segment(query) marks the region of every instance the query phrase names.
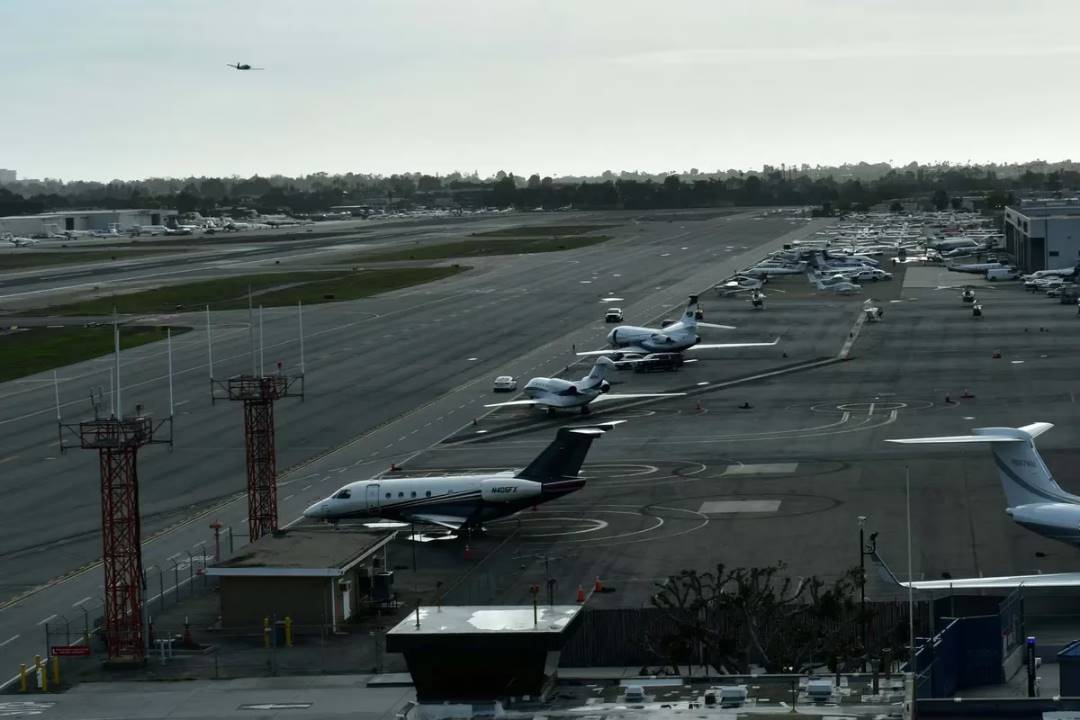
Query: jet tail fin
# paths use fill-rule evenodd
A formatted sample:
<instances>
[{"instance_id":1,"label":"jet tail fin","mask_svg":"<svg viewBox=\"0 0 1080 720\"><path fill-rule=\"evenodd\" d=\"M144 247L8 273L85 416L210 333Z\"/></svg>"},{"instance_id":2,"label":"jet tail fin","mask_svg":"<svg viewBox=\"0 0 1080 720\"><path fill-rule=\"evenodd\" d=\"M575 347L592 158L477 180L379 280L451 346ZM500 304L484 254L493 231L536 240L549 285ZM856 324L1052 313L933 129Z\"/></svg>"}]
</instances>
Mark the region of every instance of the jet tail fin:
<instances>
[{"instance_id":1,"label":"jet tail fin","mask_svg":"<svg viewBox=\"0 0 1080 720\"><path fill-rule=\"evenodd\" d=\"M554 440L524 469L515 476L544 483L557 481L577 476L593 441L623 421L614 421L595 425L566 427L560 428Z\"/></svg>"},{"instance_id":2,"label":"jet tail fin","mask_svg":"<svg viewBox=\"0 0 1080 720\"><path fill-rule=\"evenodd\" d=\"M1035 503L1075 503L1079 499L1064 491L1056 482L1034 445L1034 439L1052 428L1053 423L1037 422L1019 428L1001 427L976 428L968 435L891 439L887 442L907 444L931 444L986 443L990 445L1009 507Z\"/></svg>"},{"instance_id":3,"label":"jet tail fin","mask_svg":"<svg viewBox=\"0 0 1080 720\"><path fill-rule=\"evenodd\" d=\"M680 321L685 325L692 327L696 326L697 322L696 315L698 308L698 295L690 295L687 306Z\"/></svg>"}]
</instances>

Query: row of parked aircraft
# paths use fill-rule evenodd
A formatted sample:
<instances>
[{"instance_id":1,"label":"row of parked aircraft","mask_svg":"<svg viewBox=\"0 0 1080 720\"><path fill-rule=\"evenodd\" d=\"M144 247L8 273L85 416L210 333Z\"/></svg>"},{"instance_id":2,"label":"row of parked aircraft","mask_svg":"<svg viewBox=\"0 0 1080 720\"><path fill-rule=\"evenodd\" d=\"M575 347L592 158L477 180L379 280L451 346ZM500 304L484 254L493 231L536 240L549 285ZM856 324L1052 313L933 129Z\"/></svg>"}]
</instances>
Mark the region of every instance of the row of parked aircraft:
<instances>
[{"instance_id":1,"label":"row of parked aircraft","mask_svg":"<svg viewBox=\"0 0 1080 720\"><path fill-rule=\"evenodd\" d=\"M579 472L592 441L623 421L610 422L559 429L553 442L523 470L484 474L415 478L365 480L347 484L328 497L311 505L304 513L307 518L334 522L353 519L381 519L400 522L430 524L454 531L476 529L493 520L564 496L586 485ZM680 320L659 328L619 325L607 335L608 348L577 353L581 357L597 357L594 366L586 376L577 381L542 377L534 378L524 387L525 398L486 405L486 407L537 406L550 410L580 408L584 413L592 402L678 396L686 393L611 393L608 373L619 363L643 362L630 356L693 351L775 346L780 338L765 342L702 343L699 330L703 328L734 330L732 326L703 322L698 296L691 296Z\"/></svg>"}]
</instances>

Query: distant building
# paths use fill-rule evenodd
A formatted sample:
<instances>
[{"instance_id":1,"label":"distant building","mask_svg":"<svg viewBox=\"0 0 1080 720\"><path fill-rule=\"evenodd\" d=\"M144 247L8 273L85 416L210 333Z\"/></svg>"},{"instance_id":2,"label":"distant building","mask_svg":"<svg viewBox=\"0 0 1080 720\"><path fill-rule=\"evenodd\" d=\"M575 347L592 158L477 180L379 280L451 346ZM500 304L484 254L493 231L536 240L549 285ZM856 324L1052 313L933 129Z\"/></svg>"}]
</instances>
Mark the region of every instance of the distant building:
<instances>
[{"instance_id":1,"label":"distant building","mask_svg":"<svg viewBox=\"0 0 1080 720\"><path fill-rule=\"evenodd\" d=\"M1080 204L1058 204L1026 203L1018 207L1006 207L1004 213L1006 250L1015 258L1018 266L1025 272L1033 272L1038 270L1074 267L1080 260Z\"/></svg>"},{"instance_id":2,"label":"distant building","mask_svg":"<svg viewBox=\"0 0 1080 720\"><path fill-rule=\"evenodd\" d=\"M125 233L139 226L162 225L177 217L177 211L164 209L121 209L117 210L79 210L47 213L36 215L23 215L0 217L0 232L9 232L17 236L44 237L66 233L107 232L114 229L118 232Z\"/></svg>"},{"instance_id":3,"label":"distant building","mask_svg":"<svg viewBox=\"0 0 1080 720\"><path fill-rule=\"evenodd\" d=\"M13 183L17 181L17 172L14 170L0 168L0 185L9 183Z\"/></svg>"}]
</instances>

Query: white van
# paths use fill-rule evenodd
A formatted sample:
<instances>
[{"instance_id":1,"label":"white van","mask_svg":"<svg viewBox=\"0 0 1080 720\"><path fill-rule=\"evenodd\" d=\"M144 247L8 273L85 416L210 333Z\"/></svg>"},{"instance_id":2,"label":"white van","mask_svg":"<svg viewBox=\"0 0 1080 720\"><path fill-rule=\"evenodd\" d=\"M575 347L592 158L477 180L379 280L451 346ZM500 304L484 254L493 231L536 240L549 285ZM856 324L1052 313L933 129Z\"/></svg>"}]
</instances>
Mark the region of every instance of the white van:
<instances>
[{"instance_id":1,"label":"white van","mask_svg":"<svg viewBox=\"0 0 1080 720\"><path fill-rule=\"evenodd\" d=\"M1018 274L1014 268L995 268L986 270L986 279L991 281L1002 280L1012 280L1017 278Z\"/></svg>"}]
</instances>

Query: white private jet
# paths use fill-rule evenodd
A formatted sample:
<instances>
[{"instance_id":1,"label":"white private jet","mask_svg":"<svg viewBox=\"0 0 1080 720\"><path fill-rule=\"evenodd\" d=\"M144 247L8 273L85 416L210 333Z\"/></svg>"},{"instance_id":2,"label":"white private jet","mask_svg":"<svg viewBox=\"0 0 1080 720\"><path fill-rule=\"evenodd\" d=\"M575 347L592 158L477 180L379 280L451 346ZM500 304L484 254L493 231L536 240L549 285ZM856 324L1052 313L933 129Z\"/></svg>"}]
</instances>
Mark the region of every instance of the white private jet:
<instances>
[{"instance_id":1,"label":"white private jet","mask_svg":"<svg viewBox=\"0 0 1080 720\"><path fill-rule=\"evenodd\" d=\"M683 393L610 393L610 384L606 378L608 372L614 368L615 364L609 357L598 357L590 373L576 382L558 378L537 377L530 380L523 390L528 399L486 404L485 407L526 406L536 406L546 408L550 414L557 409L580 408L583 414L588 414L588 405L594 402L656 397L670 397L686 395Z\"/></svg>"},{"instance_id":2,"label":"white private jet","mask_svg":"<svg viewBox=\"0 0 1080 720\"><path fill-rule=\"evenodd\" d=\"M38 240L33 238L16 236L10 233L0 236L0 239L9 243L14 247L28 247L38 244Z\"/></svg>"},{"instance_id":3,"label":"white private jet","mask_svg":"<svg viewBox=\"0 0 1080 720\"><path fill-rule=\"evenodd\" d=\"M906 444L986 443L990 445L1006 498L1006 513L1018 524L1041 535L1080 547L1080 497L1066 492L1056 482L1034 445L1034 439L1054 426L1050 423L1037 422L1019 428L1001 427L974 428L970 435L891 439L887 442ZM910 582L911 587L918 589L967 589L1031 587L1080 587L1080 572L951 579Z\"/></svg>"},{"instance_id":4,"label":"white private jet","mask_svg":"<svg viewBox=\"0 0 1080 720\"><path fill-rule=\"evenodd\" d=\"M557 499L584 487L586 480L578 474L593 440L623 421L613 421L601 424L560 428L555 439L523 470L482 474L391 479L383 478L348 483L330 496L313 504L303 512L306 518L335 522L348 519L371 518L432 524L453 530L481 528L483 523L514 514L524 509Z\"/></svg>"},{"instance_id":5,"label":"white private jet","mask_svg":"<svg viewBox=\"0 0 1080 720\"><path fill-rule=\"evenodd\" d=\"M847 279L841 275L836 275L823 278L819 275L807 271L807 277L812 285L813 285L819 290L828 290L840 294L851 294L861 290L861 286Z\"/></svg>"},{"instance_id":6,"label":"white private jet","mask_svg":"<svg viewBox=\"0 0 1080 720\"><path fill-rule=\"evenodd\" d=\"M687 306L680 320L661 329L632 326L618 326L608 334L607 339L611 349L579 352L579 356L609 355L619 353L637 353L646 354L660 352L681 352L690 350L719 349L774 346L778 343L779 337L771 342L703 344L697 330L702 327L731 330L736 328L731 326L708 323L697 320L698 295L691 295Z\"/></svg>"}]
</instances>

